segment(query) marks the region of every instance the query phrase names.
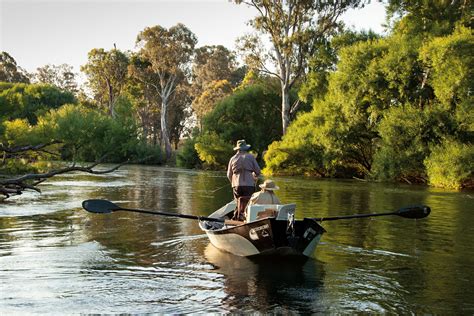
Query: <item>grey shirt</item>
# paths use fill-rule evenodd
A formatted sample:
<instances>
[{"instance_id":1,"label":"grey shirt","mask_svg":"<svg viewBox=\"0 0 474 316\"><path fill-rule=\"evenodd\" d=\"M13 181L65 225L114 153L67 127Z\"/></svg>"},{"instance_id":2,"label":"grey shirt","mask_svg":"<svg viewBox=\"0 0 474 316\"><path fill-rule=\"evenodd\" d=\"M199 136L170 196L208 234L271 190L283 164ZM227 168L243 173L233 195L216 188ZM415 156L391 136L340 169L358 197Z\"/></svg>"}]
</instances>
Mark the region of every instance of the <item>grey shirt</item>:
<instances>
[{"instance_id":1,"label":"grey shirt","mask_svg":"<svg viewBox=\"0 0 474 316\"><path fill-rule=\"evenodd\" d=\"M255 182L252 172L258 177L260 175L261 171L255 158L251 153L239 151L229 160L227 171L227 177L231 183L232 187L243 186L255 186Z\"/></svg>"},{"instance_id":2,"label":"grey shirt","mask_svg":"<svg viewBox=\"0 0 474 316\"><path fill-rule=\"evenodd\" d=\"M249 205L258 204L281 204L280 200L278 198L273 191L267 190L261 190L261 191L254 193L251 197L250 202L249 200Z\"/></svg>"}]
</instances>

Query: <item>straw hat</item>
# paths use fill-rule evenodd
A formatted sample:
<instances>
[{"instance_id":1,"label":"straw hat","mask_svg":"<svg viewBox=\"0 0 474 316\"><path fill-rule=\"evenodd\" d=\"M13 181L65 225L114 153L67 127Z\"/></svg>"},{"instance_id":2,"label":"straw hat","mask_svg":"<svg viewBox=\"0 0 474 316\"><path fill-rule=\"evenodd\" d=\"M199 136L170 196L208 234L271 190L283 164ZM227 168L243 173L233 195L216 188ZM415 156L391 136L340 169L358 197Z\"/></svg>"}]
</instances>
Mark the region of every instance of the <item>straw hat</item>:
<instances>
[{"instance_id":1,"label":"straw hat","mask_svg":"<svg viewBox=\"0 0 474 316\"><path fill-rule=\"evenodd\" d=\"M235 150L239 150L246 151L252 146L248 144L247 144L245 140L241 139L243 140L238 140L236 144L236 147L232 148Z\"/></svg>"},{"instance_id":2,"label":"straw hat","mask_svg":"<svg viewBox=\"0 0 474 316\"><path fill-rule=\"evenodd\" d=\"M273 180L268 180L270 179L266 180L265 179L264 183L259 185L261 189L273 191L274 190L278 190L279 188L274 182Z\"/></svg>"}]
</instances>

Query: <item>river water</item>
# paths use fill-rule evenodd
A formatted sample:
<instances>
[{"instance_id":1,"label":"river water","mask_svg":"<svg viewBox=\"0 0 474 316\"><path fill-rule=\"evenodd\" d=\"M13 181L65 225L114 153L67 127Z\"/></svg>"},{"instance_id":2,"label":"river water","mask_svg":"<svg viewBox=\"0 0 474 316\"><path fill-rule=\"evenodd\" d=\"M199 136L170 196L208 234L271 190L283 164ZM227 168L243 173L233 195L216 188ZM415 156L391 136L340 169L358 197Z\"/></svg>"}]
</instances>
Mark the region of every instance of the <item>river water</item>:
<instances>
[{"instance_id":1,"label":"river water","mask_svg":"<svg viewBox=\"0 0 474 316\"><path fill-rule=\"evenodd\" d=\"M280 189L277 193L282 202L297 204L297 218L331 216L392 211L407 205L425 204L433 208L429 218L414 220L392 216L323 222L327 231L316 251L316 258L302 263L283 261L253 261L219 251L210 244L195 220L122 212L104 215L88 213L80 208L84 199L99 198L109 199L124 207L166 211L196 215L207 215L231 199L231 191L222 172L206 172L147 166L125 166L113 174L103 175L68 174L51 179L42 185L43 194L29 193L15 197L0 205L0 314L44 314L53 315L101 313L116 314L171 313L344 313L365 312L399 314L474 314L474 191L457 192L417 186L377 184L357 181L321 180L294 177L274 178Z\"/></svg>"}]
</instances>

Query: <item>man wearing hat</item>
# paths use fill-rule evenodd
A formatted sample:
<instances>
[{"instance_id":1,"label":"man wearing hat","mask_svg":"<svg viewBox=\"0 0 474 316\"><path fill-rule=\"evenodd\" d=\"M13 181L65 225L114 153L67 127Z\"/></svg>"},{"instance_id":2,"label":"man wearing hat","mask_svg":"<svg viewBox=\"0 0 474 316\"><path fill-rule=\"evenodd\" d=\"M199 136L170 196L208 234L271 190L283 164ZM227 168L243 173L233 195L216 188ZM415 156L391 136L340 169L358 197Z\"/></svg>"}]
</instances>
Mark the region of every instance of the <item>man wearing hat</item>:
<instances>
[{"instance_id":1,"label":"man wearing hat","mask_svg":"<svg viewBox=\"0 0 474 316\"><path fill-rule=\"evenodd\" d=\"M249 203L250 205L257 204L281 204L280 200L278 198L275 194L274 191L279 189L279 187L275 184L273 180L266 179L264 183L260 185L261 191L259 192L254 193L251 198Z\"/></svg>"},{"instance_id":2,"label":"man wearing hat","mask_svg":"<svg viewBox=\"0 0 474 316\"><path fill-rule=\"evenodd\" d=\"M229 161L227 171L227 176L232 186L234 196L237 201L237 206L238 206L235 218L243 217L243 212L251 196L255 191L255 183L261 173L260 168L254 156L247 152L251 146L247 144L245 140L238 140L235 149L237 152Z\"/></svg>"}]
</instances>

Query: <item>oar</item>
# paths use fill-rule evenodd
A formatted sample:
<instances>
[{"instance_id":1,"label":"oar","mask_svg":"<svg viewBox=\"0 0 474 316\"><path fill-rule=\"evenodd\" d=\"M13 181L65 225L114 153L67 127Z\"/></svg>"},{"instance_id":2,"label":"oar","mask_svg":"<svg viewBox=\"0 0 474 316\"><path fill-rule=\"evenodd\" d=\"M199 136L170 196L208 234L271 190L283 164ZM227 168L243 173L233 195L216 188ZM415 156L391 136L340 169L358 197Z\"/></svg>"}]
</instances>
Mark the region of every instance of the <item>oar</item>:
<instances>
[{"instance_id":1,"label":"oar","mask_svg":"<svg viewBox=\"0 0 474 316\"><path fill-rule=\"evenodd\" d=\"M136 209L124 208L117 205L107 200L95 199L87 200L82 202L82 206L86 211L94 213L102 213L100 214L111 213L117 211L124 211L140 213L165 216L176 217L209 221L220 222L225 222L224 219L199 216L158 211L151 211Z\"/></svg>"},{"instance_id":2,"label":"oar","mask_svg":"<svg viewBox=\"0 0 474 316\"><path fill-rule=\"evenodd\" d=\"M393 212L380 213L366 214L359 214L344 216L327 217L315 218L308 218L317 221L329 221L334 220L349 219L371 217L380 216L395 215L400 216L406 218L416 219L420 219L428 216L431 211L430 207L423 205L419 205L417 206L413 206L405 207Z\"/></svg>"}]
</instances>

